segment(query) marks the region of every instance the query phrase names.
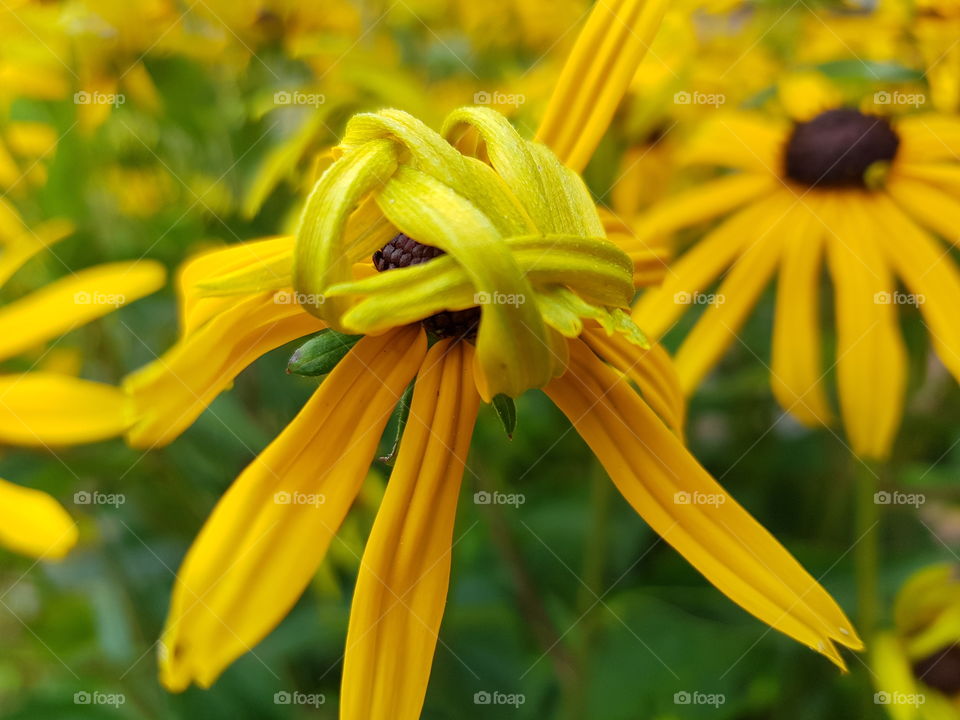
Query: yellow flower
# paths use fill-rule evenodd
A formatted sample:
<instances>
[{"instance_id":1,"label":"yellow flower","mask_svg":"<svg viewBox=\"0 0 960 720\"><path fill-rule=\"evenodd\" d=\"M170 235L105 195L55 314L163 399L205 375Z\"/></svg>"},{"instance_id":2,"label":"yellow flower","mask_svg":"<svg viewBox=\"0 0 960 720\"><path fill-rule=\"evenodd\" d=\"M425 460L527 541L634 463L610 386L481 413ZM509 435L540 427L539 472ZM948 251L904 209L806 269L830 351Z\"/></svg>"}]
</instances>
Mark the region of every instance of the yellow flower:
<instances>
[{"instance_id":1,"label":"yellow flower","mask_svg":"<svg viewBox=\"0 0 960 720\"><path fill-rule=\"evenodd\" d=\"M943 564L924 568L909 578L898 594L894 607L894 627L878 635L872 645L870 663L877 691L874 701L884 706L893 720L955 720L960 717L960 578L957 565Z\"/></svg>"},{"instance_id":2,"label":"yellow flower","mask_svg":"<svg viewBox=\"0 0 960 720\"><path fill-rule=\"evenodd\" d=\"M353 600L344 661L341 718L417 718L422 707L447 591L456 504L480 400L541 386L590 446L628 502L717 588L762 620L844 666L835 644L861 648L854 629L831 597L692 457L675 432L682 410L671 369L661 348L648 348L622 311L633 292L631 259L606 236L600 217L578 175L607 126L663 7L627 0L597 5L573 52L539 135L548 145L523 140L502 116L488 109L463 108L449 116L441 136L399 110L358 116L351 120L334 162L317 183L304 212L296 241L282 237L230 247L188 262L180 277L182 339L169 353L127 380L139 420L127 437L140 448L170 442L252 361L272 348L330 326L364 336L339 337L350 348L283 432L244 470L217 505L179 570L161 646L161 681L172 690L211 685L230 663L263 638L287 613L312 579L359 491L392 410L414 380L411 409L395 466L364 553Z\"/></svg>"},{"instance_id":3,"label":"yellow flower","mask_svg":"<svg viewBox=\"0 0 960 720\"><path fill-rule=\"evenodd\" d=\"M117 387L47 371L38 371L15 374L0 374L0 444L45 448L98 441L123 434L133 419L126 396ZM0 307L0 361L23 353L158 289L164 283L165 271L158 263L141 261L130 263L112 263L78 271L20 299ZM0 546L46 560L60 559L76 543L77 531L65 510L49 495L0 480ZM0 233L0 286L34 255L73 232L67 223L52 220L33 231L23 224L13 207L4 205L7 235Z\"/></svg>"},{"instance_id":4,"label":"yellow flower","mask_svg":"<svg viewBox=\"0 0 960 720\"><path fill-rule=\"evenodd\" d=\"M960 274L949 252L929 231L954 241L960 217L960 167L955 160L960 144L960 118L923 113L891 119L849 107L831 106L825 94L791 104L808 112L802 121L738 111L718 112L688 144L686 161L732 169L730 173L664 201L647 216L640 238L694 226L729 215L673 265L663 285L642 298L633 315L643 328L659 338L694 304L710 304L675 356L684 390L691 393L728 347L779 266L771 371L773 391L780 404L806 425L831 422L822 366L818 299L822 264L827 263L834 286L838 340L836 358L841 415L854 452L867 458L885 458L900 422L906 378L906 355L898 324L899 304L917 305L930 334L935 351L954 375L960 378L960 328L952 314L960 299ZM715 293L704 293L728 269ZM905 283L908 293L900 292L894 277Z\"/></svg>"}]
</instances>

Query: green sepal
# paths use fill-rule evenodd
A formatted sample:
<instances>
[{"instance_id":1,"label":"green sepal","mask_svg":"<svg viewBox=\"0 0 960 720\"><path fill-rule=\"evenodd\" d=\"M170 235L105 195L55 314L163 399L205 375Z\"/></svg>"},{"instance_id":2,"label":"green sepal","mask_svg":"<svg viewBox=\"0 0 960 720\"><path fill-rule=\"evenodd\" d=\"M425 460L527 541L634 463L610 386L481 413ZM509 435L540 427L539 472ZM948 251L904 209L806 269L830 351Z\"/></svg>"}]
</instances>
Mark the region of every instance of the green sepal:
<instances>
[{"instance_id":1,"label":"green sepal","mask_svg":"<svg viewBox=\"0 0 960 720\"><path fill-rule=\"evenodd\" d=\"M497 394L492 400L492 404L500 420L508 439L512 439L517 423L516 407L513 399L506 395L502 394Z\"/></svg>"},{"instance_id":2,"label":"green sepal","mask_svg":"<svg viewBox=\"0 0 960 720\"><path fill-rule=\"evenodd\" d=\"M391 449L388 454L377 459L385 464L392 465L396 458L398 453L401 440L409 416L415 383L414 380L407 388L403 394L394 410L392 419L396 421L396 429L393 443Z\"/></svg>"},{"instance_id":3,"label":"green sepal","mask_svg":"<svg viewBox=\"0 0 960 720\"><path fill-rule=\"evenodd\" d=\"M310 339L296 350L289 359L287 367L287 373L310 377L323 375L332 371L335 367L364 335L347 335L331 329L326 329Z\"/></svg>"}]
</instances>

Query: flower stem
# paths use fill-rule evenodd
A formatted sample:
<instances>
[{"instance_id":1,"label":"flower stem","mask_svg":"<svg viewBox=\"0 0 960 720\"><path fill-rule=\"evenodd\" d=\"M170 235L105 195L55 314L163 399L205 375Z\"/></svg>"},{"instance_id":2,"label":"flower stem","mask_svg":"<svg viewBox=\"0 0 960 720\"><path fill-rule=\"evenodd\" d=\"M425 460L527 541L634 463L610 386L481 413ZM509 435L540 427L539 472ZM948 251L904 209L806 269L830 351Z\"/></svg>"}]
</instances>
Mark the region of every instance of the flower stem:
<instances>
[{"instance_id":1,"label":"flower stem","mask_svg":"<svg viewBox=\"0 0 960 720\"><path fill-rule=\"evenodd\" d=\"M856 544L854 550L857 586L858 628L861 635L867 642L872 637L878 620L878 581L880 522L880 507L875 498L880 478L877 466L860 459L855 459L855 520Z\"/></svg>"}]
</instances>

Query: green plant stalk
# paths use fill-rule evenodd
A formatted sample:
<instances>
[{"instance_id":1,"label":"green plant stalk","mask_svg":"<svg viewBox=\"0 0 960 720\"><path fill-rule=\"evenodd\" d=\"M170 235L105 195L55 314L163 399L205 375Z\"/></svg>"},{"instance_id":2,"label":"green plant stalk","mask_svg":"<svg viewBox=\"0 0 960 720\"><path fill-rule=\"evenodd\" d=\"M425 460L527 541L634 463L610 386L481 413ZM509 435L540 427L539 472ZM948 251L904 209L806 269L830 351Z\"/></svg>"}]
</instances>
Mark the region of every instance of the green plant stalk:
<instances>
[{"instance_id":1,"label":"green plant stalk","mask_svg":"<svg viewBox=\"0 0 960 720\"><path fill-rule=\"evenodd\" d=\"M855 537L856 543L854 550L857 590L858 628L860 634L867 643L875 632L879 615L878 604L879 547L881 512L881 506L875 500L880 478L879 465L855 458Z\"/></svg>"}]
</instances>

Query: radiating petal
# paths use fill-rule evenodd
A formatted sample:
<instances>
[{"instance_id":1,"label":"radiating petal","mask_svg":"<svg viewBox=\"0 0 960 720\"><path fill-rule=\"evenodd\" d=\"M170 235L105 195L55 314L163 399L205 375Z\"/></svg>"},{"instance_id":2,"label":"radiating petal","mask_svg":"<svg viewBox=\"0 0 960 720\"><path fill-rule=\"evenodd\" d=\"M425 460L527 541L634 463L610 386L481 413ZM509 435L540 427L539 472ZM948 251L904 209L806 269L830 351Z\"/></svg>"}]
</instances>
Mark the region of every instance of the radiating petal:
<instances>
[{"instance_id":1,"label":"radiating petal","mask_svg":"<svg viewBox=\"0 0 960 720\"><path fill-rule=\"evenodd\" d=\"M3 249L0 255L0 286L6 283L13 274L29 260L41 251L55 244L70 235L74 228L73 224L65 220L54 219L41 224L30 230L25 227L15 237L2 243Z\"/></svg>"},{"instance_id":2,"label":"radiating petal","mask_svg":"<svg viewBox=\"0 0 960 720\"><path fill-rule=\"evenodd\" d=\"M886 192L897 201L907 214L929 229L943 237L949 242L960 247L960 205L956 193L950 194L928 182L902 177L890 179L886 186Z\"/></svg>"},{"instance_id":3,"label":"radiating petal","mask_svg":"<svg viewBox=\"0 0 960 720\"><path fill-rule=\"evenodd\" d=\"M0 443L27 446L55 446L88 443L119 436L131 425L131 414L128 400L121 390L111 385L45 372L32 372L18 375L0 375Z\"/></svg>"},{"instance_id":4,"label":"radiating petal","mask_svg":"<svg viewBox=\"0 0 960 720\"><path fill-rule=\"evenodd\" d=\"M596 3L567 59L539 128L536 139L550 147L567 167L580 171L585 167L606 130L657 30L668 3L664 0L608 0Z\"/></svg>"},{"instance_id":5,"label":"radiating petal","mask_svg":"<svg viewBox=\"0 0 960 720\"><path fill-rule=\"evenodd\" d=\"M416 384L409 418L400 448L398 460L366 546L352 603L344 664L340 717L344 720L415 720L420 717L448 588L451 559L451 543L461 479L479 404L472 376L472 349L468 344L443 341L431 347Z\"/></svg>"},{"instance_id":6,"label":"radiating petal","mask_svg":"<svg viewBox=\"0 0 960 720\"><path fill-rule=\"evenodd\" d=\"M857 649L863 647L853 628L833 599L761 525L716 483L668 428L660 421L629 384L592 354L581 341L571 342L570 372L547 387L546 392L564 413L597 456L624 497L644 519L714 585L736 603L772 627L822 653L843 668L844 664L833 642Z\"/></svg>"},{"instance_id":7,"label":"radiating petal","mask_svg":"<svg viewBox=\"0 0 960 720\"><path fill-rule=\"evenodd\" d=\"M789 131L789 124L776 122L764 115L740 111L724 111L709 118L700 125L679 152L678 161L688 164L705 164L738 169L775 176L780 172L781 158Z\"/></svg>"},{"instance_id":8,"label":"radiating petal","mask_svg":"<svg viewBox=\"0 0 960 720\"><path fill-rule=\"evenodd\" d=\"M960 271L952 254L912 222L899 208L884 198L878 198L875 205L877 215L878 239L885 255L912 294L927 326L934 347L941 360L954 376L960 380L960 323L957 318L957 310L960 306Z\"/></svg>"},{"instance_id":9,"label":"radiating petal","mask_svg":"<svg viewBox=\"0 0 960 720\"><path fill-rule=\"evenodd\" d=\"M180 340L162 356L127 377L123 387L129 393L136 422L127 435L128 444L139 449L167 445L190 426L216 396L230 385L237 375L260 356L295 339L320 331L325 327L322 321L306 312L287 295L267 293L232 302L199 328Z\"/></svg>"},{"instance_id":10,"label":"radiating petal","mask_svg":"<svg viewBox=\"0 0 960 720\"><path fill-rule=\"evenodd\" d=\"M163 285L166 272L161 264L150 261L137 261L102 265L82 270L54 282L24 298L0 308L0 359L9 357L54 338L72 329L114 311L119 307L155 291Z\"/></svg>"},{"instance_id":11,"label":"radiating petal","mask_svg":"<svg viewBox=\"0 0 960 720\"><path fill-rule=\"evenodd\" d=\"M334 370L287 428L245 469L217 505L187 555L179 572L161 645L161 680L168 689L179 692L193 682L208 688L232 661L253 647L281 621L305 589L360 488L392 409L421 365L427 348L422 330L407 327L381 336L362 339Z\"/></svg>"},{"instance_id":12,"label":"radiating petal","mask_svg":"<svg viewBox=\"0 0 960 720\"><path fill-rule=\"evenodd\" d=\"M894 125L900 140L898 156L903 162L912 163L945 160L955 160L960 154L960 121L953 115L929 113L922 113L899 118Z\"/></svg>"},{"instance_id":13,"label":"radiating petal","mask_svg":"<svg viewBox=\"0 0 960 720\"><path fill-rule=\"evenodd\" d=\"M671 266L661 287L647 291L635 307L634 318L640 326L654 338L662 337L673 325L679 316L689 309L695 293L700 293L712 284L719 274L730 265L758 233L777 219L774 208L779 208L782 214L785 193L778 193L768 200L751 205L729 218L695 245Z\"/></svg>"},{"instance_id":14,"label":"radiating petal","mask_svg":"<svg viewBox=\"0 0 960 720\"><path fill-rule=\"evenodd\" d=\"M45 560L56 560L62 558L75 545L78 533L75 524L63 507L49 495L40 491L23 487L0 479L0 545L18 553Z\"/></svg>"},{"instance_id":15,"label":"radiating petal","mask_svg":"<svg viewBox=\"0 0 960 720\"><path fill-rule=\"evenodd\" d=\"M837 323L837 373L842 418L854 452L862 457L885 459L901 420L906 379L906 353L897 318L897 306L890 301L896 288L886 260L874 239L886 231L875 217L876 206L864 196L834 199L824 219L834 235L827 238L828 262L834 286Z\"/></svg>"},{"instance_id":16,"label":"radiating petal","mask_svg":"<svg viewBox=\"0 0 960 720\"><path fill-rule=\"evenodd\" d=\"M824 227L807 212L797 212L793 227L787 227L778 281L772 345L771 371L772 389L781 406L802 422L809 425L830 423L833 416L826 391L820 341L820 292L824 258Z\"/></svg>"}]
</instances>

